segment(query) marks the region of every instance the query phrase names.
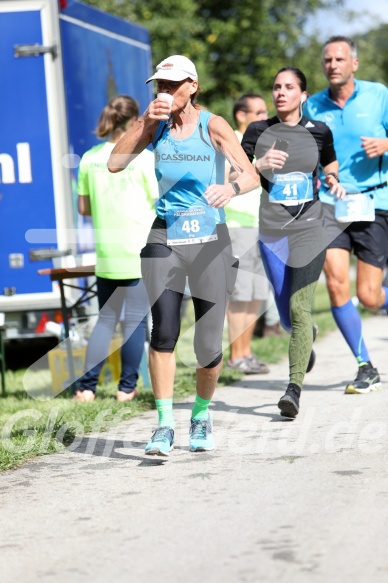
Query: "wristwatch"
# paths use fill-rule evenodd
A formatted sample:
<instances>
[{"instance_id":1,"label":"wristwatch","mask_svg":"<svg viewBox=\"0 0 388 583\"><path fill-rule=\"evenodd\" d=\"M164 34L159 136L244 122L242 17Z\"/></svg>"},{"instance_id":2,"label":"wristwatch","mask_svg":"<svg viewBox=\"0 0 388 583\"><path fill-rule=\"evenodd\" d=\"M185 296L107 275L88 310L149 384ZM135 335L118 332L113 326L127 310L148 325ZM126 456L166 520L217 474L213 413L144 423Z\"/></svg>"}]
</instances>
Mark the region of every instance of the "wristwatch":
<instances>
[{"instance_id":1,"label":"wristwatch","mask_svg":"<svg viewBox=\"0 0 388 583\"><path fill-rule=\"evenodd\" d=\"M326 175L326 177L331 175L332 176L335 178L338 183L340 182L339 178L337 174L333 172L328 172Z\"/></svg>"},{"instance_id":2,"label":"wristwatch","mask_svg":"<svg viewBox=\"0 0 388 583\"><path fill-rule=\"evenodd\" d=\"M230 183L234 190L236 194L236 195L240 194L241 189L240 188L238 184L236 183L238 182L232 182Z\"/></svg>"}]
</instances>

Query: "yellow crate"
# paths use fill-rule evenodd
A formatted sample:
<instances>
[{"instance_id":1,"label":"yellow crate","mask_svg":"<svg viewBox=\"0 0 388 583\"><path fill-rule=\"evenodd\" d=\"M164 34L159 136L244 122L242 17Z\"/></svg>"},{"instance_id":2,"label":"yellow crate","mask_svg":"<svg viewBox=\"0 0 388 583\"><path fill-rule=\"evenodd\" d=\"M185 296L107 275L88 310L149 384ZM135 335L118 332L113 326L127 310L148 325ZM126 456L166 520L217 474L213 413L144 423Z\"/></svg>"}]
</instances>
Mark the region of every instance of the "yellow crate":
<instances>
[{"instance_id":1,"label":"yellow crate","mask_svg":"<svg viewBox=\"0 0 388 583\"><path fill-rule=\"evenodd\" d=\"M124 340L120 337L114 337L111 341L110 345L109 354L105 363L100 373L99 378L100 383L113 381L117 383L120 379L121 371L121 347Z\"/></svg>"},{"instance_id":2,"label":"yellow crate","mask_svg":"<svg viewBox=\"0 0 388 583\"><path fill-rule=\"evenodd\" d=\"M65 343L63 343L63 348L55 348L48 353L48 358L49 366L52 378L52 390L56 392L68 386L70 374L69 374L67 352ZM107 382L111 381L118 382L120 378L121 370L121 361L120 350L122 343L122 338L113 338L110 345L109 355L99 375L99 383ZM86 346L78 348L72 348L72 353L75 375L78 380L83 374L84 363L86 354Z\"/></svg>"}]
</instances>

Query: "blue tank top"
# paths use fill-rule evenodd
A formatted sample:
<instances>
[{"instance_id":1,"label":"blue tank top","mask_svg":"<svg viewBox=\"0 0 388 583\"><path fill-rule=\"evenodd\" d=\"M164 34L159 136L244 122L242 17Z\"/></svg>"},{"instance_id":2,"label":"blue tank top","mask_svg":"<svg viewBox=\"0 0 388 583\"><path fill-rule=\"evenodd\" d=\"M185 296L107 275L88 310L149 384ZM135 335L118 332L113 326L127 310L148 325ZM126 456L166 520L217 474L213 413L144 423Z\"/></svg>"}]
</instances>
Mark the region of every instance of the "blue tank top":
<instances>
[{"instance_id":1,"label":"blue tank top","mask_svg":"<svg viewBox=\"0 0 388 583\"><path fill-rule=\"evenodd\" d=\"M166 212L173 210L183 210L195 207L206 207L206 214L214 217L216 224L225 223L225 209L217 209L209 206L204 195L207 187L212 184L224 184L225 158L223 154L216 151L211 142L208 131L208 123L212 113L201 110L196 128L191 136L182 140L177 140L172 137L166 121L160 122L153 143L155 158L155 170L159 188L159 199L156 203L156 215L164 220Z\"/></svg>"}]
</instances>

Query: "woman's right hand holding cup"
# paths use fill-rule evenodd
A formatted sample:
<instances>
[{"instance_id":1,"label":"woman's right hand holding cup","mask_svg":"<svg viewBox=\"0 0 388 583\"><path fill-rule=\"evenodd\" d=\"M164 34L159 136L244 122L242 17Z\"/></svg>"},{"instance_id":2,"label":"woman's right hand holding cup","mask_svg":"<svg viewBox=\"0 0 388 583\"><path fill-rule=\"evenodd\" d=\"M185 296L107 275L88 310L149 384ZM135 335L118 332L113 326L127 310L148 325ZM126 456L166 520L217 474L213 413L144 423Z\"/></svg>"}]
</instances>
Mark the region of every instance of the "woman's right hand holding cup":
<instances>
[{"instance_id":1,"label":"woman's right hand holding cup","mask_svg":"<svg viewBox=\"0 0 388 583\"><path fill-rule=\"evenodd\" d=\"M155 100L151 102L148 108L148 116L150 119L161 120L168 120L170 116L171 112L172 104L174 100L173 96L167 93L158 93L158 94Z\"/></svg>"}]
</instances>

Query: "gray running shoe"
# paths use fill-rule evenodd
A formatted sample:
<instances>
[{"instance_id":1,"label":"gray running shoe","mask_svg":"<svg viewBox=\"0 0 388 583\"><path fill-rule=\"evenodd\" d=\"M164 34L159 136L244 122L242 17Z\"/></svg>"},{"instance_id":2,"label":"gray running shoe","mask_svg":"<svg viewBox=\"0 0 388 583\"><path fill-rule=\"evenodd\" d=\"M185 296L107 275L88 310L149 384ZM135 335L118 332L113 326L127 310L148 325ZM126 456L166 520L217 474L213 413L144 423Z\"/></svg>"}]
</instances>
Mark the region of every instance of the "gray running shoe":
<instances>
[{"instance_id":1,"label":"gray running shoe","mask_svg":"<svg viewBox=\"0 0 388 583\"><path fill-rule=\"evenodd\" d=\"M269 372L269 370L266 364L261 362L255 357L252 358L249 357L232 360L234 361L228 360L227 363L227 368L239 371L245 374L265 374Z\"/></svg>"},{"instance_id":2,"label":"gray running shoe","mask_svg":"<svg viewBox=\"0 0 388 583\"><path fill-rule=\"evenodd\" d=\"M268 368L267 364L261 361L253 354L251 354L245 358L245 361L247 361L252 371L255 371L255 374L266 374L270 372L269 368Z\"/></svg>"},{"instance_id":3,"label":"gray running shoe","mask_svg":"<svg viewBox=\"0 0 388 583\"><path fill-rule=\"evenodd\" d=\"M379 375L377 369L372 367L370 364L365 364L360 366L355 380L347 385L345 389L345 394L364 394L379 390L382 388Z\"/></svg>"}]
</instances>

